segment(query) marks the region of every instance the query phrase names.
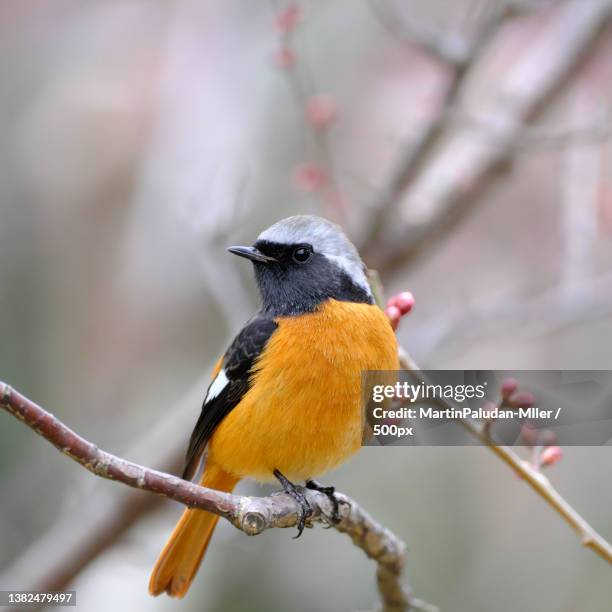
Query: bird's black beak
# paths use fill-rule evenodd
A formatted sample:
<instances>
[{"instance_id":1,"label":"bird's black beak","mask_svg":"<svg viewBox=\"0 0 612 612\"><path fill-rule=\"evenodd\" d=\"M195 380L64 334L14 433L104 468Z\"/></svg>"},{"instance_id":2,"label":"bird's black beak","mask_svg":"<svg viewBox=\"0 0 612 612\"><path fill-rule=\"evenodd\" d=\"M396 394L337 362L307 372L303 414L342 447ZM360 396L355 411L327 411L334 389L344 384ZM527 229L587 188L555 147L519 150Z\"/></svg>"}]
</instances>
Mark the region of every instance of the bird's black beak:
<instances>
[{"instance_id":1,"label":"bird's black beak","mask_svg":"<svg viewBox=\"0 0 612 612\"><path fill-rule=\"evenodd\" d=\"M276 259L268 256L263 253L254 247L238 246L233 246L228 248L228 251L241 257L243 257L255 262L268 263L276 261Z\"/></svg>"}]
</instances>

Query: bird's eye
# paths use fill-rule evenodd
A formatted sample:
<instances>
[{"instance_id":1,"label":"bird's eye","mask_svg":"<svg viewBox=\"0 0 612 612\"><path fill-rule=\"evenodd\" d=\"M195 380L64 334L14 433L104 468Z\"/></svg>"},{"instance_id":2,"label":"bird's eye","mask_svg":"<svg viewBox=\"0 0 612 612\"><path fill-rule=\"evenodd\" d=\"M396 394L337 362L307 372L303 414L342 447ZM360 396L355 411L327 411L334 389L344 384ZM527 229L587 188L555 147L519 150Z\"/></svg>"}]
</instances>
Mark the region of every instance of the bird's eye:
<instances>
[{"instance_id":1,"label":"bird's eye","mask_svg":"<svg viewBox=\"0 0 612 612\"><path fill-rule=\"evenodd\" d=\"M304 263L309 260L312 253L312 249L308 246L301 246L294 249L292 254L293 260L297 263Z\"/></svg>"}]
</instances>

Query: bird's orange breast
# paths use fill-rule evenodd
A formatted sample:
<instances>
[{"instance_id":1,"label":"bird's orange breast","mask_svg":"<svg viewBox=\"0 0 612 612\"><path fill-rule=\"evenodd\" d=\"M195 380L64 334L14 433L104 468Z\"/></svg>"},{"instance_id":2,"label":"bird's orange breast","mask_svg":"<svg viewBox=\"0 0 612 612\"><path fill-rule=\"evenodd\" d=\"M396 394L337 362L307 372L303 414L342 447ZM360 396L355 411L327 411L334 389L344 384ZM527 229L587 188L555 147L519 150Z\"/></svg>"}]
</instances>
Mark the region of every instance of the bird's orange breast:
<instances>
[{"instance_id":1,"label":"bird's orange breast","mask_svg":"<svg viewBox=\"0 0 612 612\"><path fill-rule=\"evenodd\" d=\"M236 407L223 420L211 438L208 459L236 476L254 478L261 481L273 480L272 470L278 469L291 480L302 480L315 477L334 467L359 449L364 428L361 401L361 372L365 370L395 370L399 368L396 339L386 316L377 306L329 300L315 312L293 317L282 317L277 320L278 326L255 365L251 387Z\"/></svg>"}]
</instances>

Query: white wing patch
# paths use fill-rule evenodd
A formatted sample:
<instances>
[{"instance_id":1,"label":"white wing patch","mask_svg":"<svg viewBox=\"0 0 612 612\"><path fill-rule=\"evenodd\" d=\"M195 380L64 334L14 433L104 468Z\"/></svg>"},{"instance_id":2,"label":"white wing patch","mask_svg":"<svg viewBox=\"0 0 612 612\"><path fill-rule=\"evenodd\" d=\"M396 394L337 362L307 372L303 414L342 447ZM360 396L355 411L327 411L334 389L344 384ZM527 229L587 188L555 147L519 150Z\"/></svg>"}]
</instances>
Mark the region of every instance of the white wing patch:
<instances>
[{"instance_id":1,"label":"white wing patch","mask_svg":"<svg viewBox=\"0 0 612 612\"><path fill-rule=\"evenodd\" d=\"M229 380L226 375L224 369L221 369L211 384L208 391L207 395L205 399L205 404L211 401L219 395L226 387L229 383Z\"/></svg>"}]
</instances>

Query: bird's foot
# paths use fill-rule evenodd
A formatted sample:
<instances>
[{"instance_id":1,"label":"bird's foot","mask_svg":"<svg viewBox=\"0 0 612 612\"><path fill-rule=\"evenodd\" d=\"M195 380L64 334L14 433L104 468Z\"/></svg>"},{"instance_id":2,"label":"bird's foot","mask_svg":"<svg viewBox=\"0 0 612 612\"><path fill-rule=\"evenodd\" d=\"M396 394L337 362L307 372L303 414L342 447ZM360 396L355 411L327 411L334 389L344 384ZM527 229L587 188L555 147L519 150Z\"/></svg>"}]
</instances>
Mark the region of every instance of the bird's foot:
<instances>
[{"instance_id":1,"label":"bird's foot","mask_svg":"<svg viewBox=\"0 0 612 612\"><path fill-rule=\"evenodd\" d=\"M293 538L296 539L301 536L306 524L307 519L311 516L313 512L312 508L303 493L300 487L291 482L276 468L273 473L282 486L284 491L294 499L299 505L301 509L300 519L297 527L298 529L298 534Z\"/></svg>"},{"instance_id":2,"label":"bird's foot","mask_svg":"<svg viewBox=\"0 0 612 612\"><path fill-rule=\"evenodd\" d=\"M306 488L320 492L326 495L332 504L332 514L331 519L333 524L338 524L341 519L339 512L339 506L340 502L335 494L335 487L331 486L324 486L317 481L312 479L306 481Z\"/></svg>"}]
</instances>

